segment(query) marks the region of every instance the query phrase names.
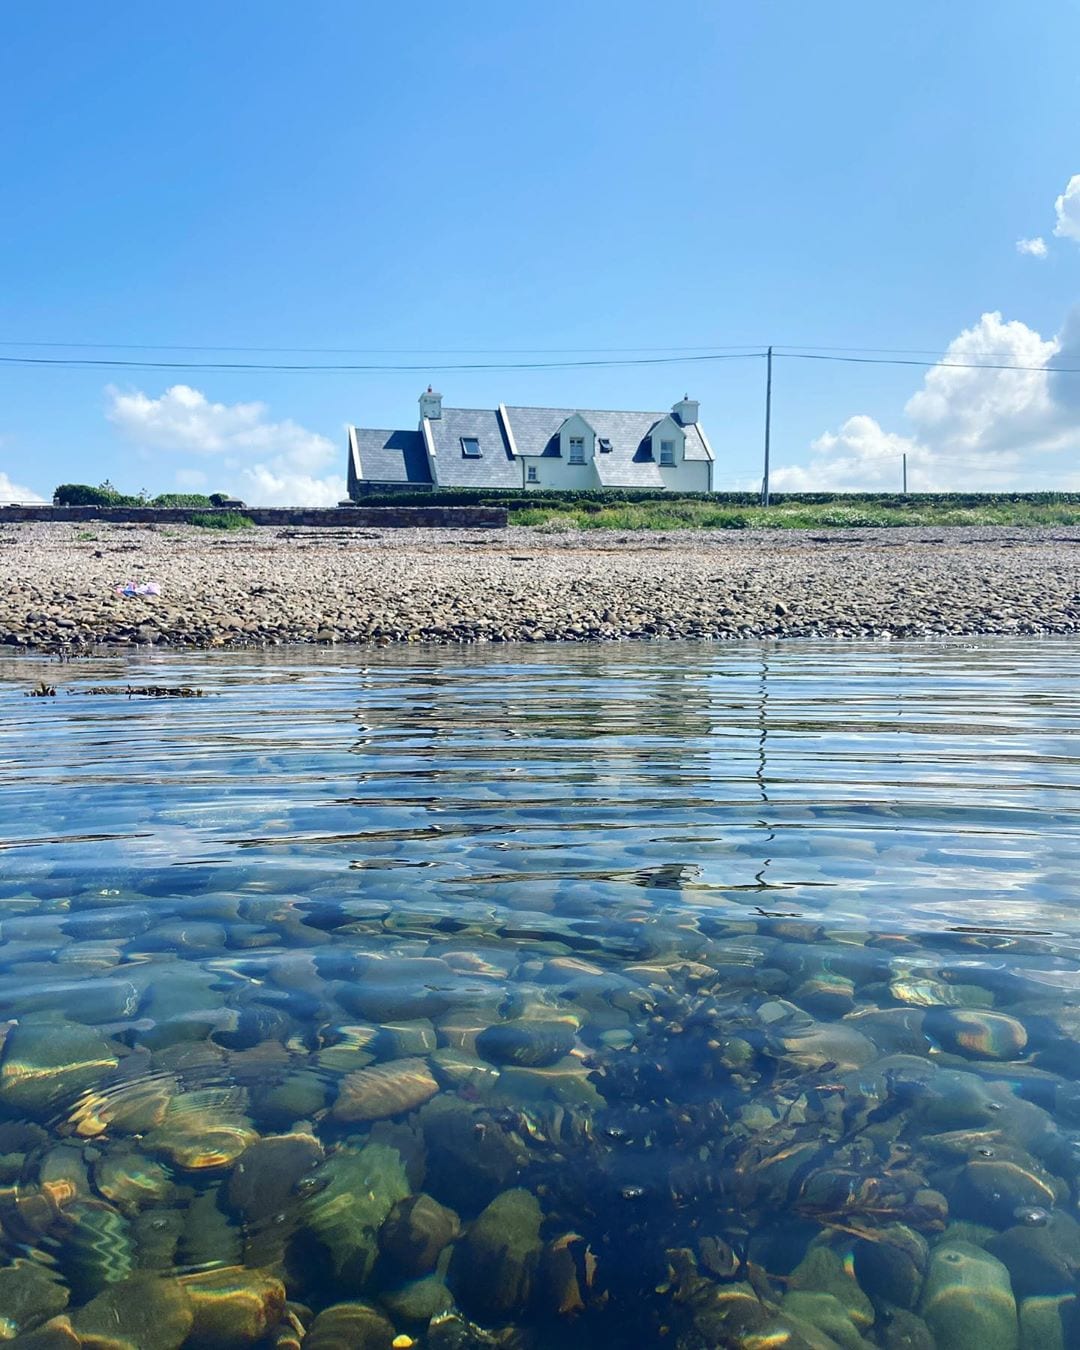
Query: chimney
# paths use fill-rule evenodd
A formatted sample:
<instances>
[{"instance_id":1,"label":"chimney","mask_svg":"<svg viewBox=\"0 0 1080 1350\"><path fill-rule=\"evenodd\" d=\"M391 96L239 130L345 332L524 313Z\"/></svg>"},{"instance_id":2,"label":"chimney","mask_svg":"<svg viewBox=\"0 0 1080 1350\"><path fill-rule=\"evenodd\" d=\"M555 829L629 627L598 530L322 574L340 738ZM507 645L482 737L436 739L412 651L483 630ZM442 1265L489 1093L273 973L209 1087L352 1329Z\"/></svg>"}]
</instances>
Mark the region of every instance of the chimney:
<instances>
[{"instance_id":1,"label":"chimney","mask_svg":"<svg viewBox=\"0 0 1080 1350\"><path fill-rule=\"evenodd\" d=\"M426 391L420 395L419 403L421 420L425 418L432 420L440 419L442 415L442 393L434 392L430 384Z\"/></svg>"},{"instance_id":2,"label":"chimney","mask_svg":"<svg viewBox=\"0 0 1080 1350\"><path fill-rule=\"evenodd\" d=\"M675 418L684 426L694 425L698 422L699 412L699 402L695 400L690 400L688 396L684 394L684 398L673 406L672 411Z\"/></svg>"}]
</instances>

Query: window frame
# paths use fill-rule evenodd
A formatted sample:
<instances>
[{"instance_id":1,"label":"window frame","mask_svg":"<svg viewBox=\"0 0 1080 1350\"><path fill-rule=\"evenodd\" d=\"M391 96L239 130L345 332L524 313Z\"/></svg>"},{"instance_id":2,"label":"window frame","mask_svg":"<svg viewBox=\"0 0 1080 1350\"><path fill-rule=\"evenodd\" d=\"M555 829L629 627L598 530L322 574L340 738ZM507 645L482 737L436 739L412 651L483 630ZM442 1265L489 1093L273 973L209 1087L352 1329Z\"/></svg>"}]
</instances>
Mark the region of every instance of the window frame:
<instances>
[{"instance_id":1,"label":"window frame","mask_svg":"<svg viewBox=\"0 0 1080 1350\"><path fill-rule=\"evenodd\" d=\"M567 463L574 465L584 465L586 462L585 451L585 436L568 436L567 441L568 456ZM579 448L580 457L575 457L575 447Z\"/></svg>"},{"instance_id":2,"label":"window frame","mask_svg":"<svg viewBox=\"0 0 1080 1350\"><path fill-rule=\"evenodd\" d=\"M663 467L674 467L676 462L675 453L675 443L674 439L661 439L659 443L659 464Z\"/></svg>"},{"instance_id":3,"label":"window frame","mask_svg":"<svg viewBox=\"0 0 1080 1350\"><path fill-rule=\"evenodd\" d=\"M539 481L537 465L528 465L526 468L526 479L527 483L538 483Z\"/></svg>"},{"instance_id":4,"label":"window frame","mask_svg":"<svg viewBox=\"0 0 1080 1350\"><path fill-rule=\"evenodd\" d=\"M459 439L463 458L477 459L482 457L482 449L479 437L475 436L460 436ZM475 446L475 450L471 450L466 447L469 445Z\"/></svg>"}]
</instances>

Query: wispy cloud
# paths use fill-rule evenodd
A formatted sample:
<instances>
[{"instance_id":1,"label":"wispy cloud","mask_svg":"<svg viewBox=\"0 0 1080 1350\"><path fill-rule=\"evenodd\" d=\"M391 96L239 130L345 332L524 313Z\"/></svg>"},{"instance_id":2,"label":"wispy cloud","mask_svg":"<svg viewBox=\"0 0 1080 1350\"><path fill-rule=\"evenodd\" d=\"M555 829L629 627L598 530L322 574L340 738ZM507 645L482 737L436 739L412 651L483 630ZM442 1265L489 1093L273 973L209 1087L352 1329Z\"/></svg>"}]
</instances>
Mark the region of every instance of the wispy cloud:
<instances>
[{"instance_id":1,"label":"wispy cloud","mask_svg":"<svg viewBox=\"0 0 1080 1350\"><path fill-rule=\"evenodd\" d=\"M30 489L12 481L6 472L0 470L0 503L39 503L45 501L42 497Z\"/></svg>"},{"instance_id":2,"label":"wispy cloud","mask_svg":"<svg viewBox=\"0 0 1080 1350\"><path fill-rule=\"evenodd\" d=\"M1041 237L1021 238L1016 241L1016 249L1021 254L1043 259L1047 257L1048 251L1045 240Z\"/></svg>"},{"instance_id":3,"label":"wispy cloud","mask_svg":"<svg viewBox=\"0 0 1080 1350\"><path fill-rule=\"evenodd\" d=\"M1070 239L1080 243L1080 173L1071 177L1064 191L1055 201L1056 223L1054 229L1055 236Z\"/></svg>"}]
</instances>

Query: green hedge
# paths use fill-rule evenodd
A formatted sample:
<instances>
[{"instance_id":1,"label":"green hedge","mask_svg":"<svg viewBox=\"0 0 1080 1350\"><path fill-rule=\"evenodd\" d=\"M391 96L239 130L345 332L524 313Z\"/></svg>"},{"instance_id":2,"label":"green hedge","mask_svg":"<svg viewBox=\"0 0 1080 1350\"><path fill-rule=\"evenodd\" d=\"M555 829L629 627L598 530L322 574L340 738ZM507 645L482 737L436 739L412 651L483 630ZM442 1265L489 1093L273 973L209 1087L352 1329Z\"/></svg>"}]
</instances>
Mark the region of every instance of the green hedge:
<instances>
[{"instance_id":1,"label":"green hedge","mask_svg":"<svg viewBox=\"0 0 1080 1350\"><path fill-rule=\"evenodd\" d=\"M440 489L432 491L405 491L365 495L355 504L363 506L479 505L487 503L506 506L512 510L537 508L558 509L562 508L597 509L614 505L656 502L706 502L714 506L751 507L760 505L759 492L677 493L656 489L596 489L523 491L519 489ZM1080 505L1080 493L1055 492L1015 493L938 493L934 494L866 493L770 493L770 505L825 505L870 506L902 510L906 507L929 506L971 508L1018 503L1037 505Z\"/></svg>"}]
</instances>

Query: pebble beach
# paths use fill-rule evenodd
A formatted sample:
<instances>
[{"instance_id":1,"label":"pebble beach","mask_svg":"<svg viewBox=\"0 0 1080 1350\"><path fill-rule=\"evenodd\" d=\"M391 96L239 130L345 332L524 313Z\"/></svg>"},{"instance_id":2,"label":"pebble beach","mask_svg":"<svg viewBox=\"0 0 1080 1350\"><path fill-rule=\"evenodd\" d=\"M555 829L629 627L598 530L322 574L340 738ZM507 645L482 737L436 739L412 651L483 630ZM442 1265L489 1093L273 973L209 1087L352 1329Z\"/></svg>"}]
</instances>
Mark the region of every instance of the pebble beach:
<instances>
[{"instance_id":1,"label":"pebble beach","mask_svg":"<svg viewBox=\"0 0 1080 1350\"><path fill-rule=\"evenodd\" d=\"M1080 530L1065 528L940 527L837 531L581 532L512 527L502 531L260 528L221 534L190 527L33 523L0 526L0 640L10 648L44 650L150 645L213 647L293 643L443 643L819 637L857 638L981 634L1069 634L1080 628ZM126 582L158 584L160 595L125 597L116 593Z\"/></svg>"}]
</instances>

